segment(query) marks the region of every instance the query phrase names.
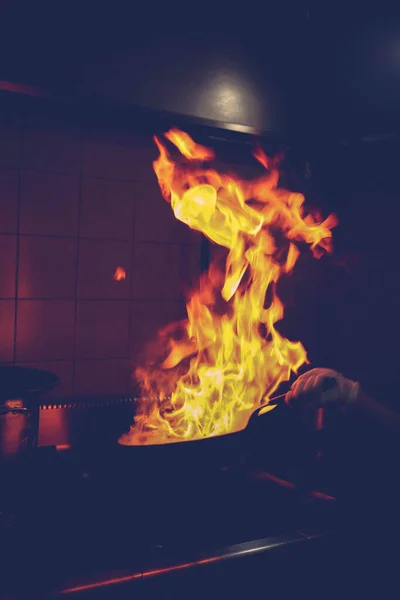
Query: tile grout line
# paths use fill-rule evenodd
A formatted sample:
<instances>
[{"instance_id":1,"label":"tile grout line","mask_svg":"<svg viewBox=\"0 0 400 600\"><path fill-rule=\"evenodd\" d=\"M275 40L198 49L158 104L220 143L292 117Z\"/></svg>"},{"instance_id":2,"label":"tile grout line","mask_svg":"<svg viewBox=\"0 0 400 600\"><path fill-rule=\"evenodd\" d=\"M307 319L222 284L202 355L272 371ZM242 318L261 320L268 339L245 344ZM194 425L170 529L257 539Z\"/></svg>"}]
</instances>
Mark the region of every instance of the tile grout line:
<instances>
[{"instance_id":1,"label":"tile grout line","mask_svg":"<svg viewBox=\"0 0 400 600\"><path fill-rule=\"evenodd\" d=\"M128 336L128 353L129 357L128 366L127 382L126 383L128 392L132 387L132 375L131 371L132 355L132 334L133 312L133 306L134 276L133 278L134 270L135 242L135 235L137 204L136 190L134 188L133 195L133 200L134 204L133 207L132 230L131 248L130 267L130 275L129 298L129 304L128 325L129 329Z\"/></svg>"},{"instance_id":2,"label":"tile grout line","mask_svg":"<svg viewBox=\"0 0 400 600\"><path fill-rule=\"evenodd\" d=\"M18 235L22 238L40 238L63 239L78 239L88 241L112 243L117 242L117 243L122 242L127 243L133 240L130 238L117 238L113 237L111 238L105 237L77 236L56 234L34 233L19 233ZM198 246L196 242L179 242L169 241L147 240L136 240L140 244L154 244L160 246L173 246L193 248ZM16 235L15 233L3 232L0 229L0 236L11 237Z\"/></svg>"},{"instance_id":3,"label":"tile grout line","mask_svg":"<svg viewBox=\"0 0 400 600\"><path fill-rule=\"evenodd\" d=\"M22 166L18 167L11 167L7 170L14 171L19 169L23 172L37 172L55 175L73 176L82 172L82 175L89 179L98 180L108 180L114 182L128 183L146 185L154 187L157 187L153 179L130 178L116 177L92 174L89 172L84 173L83 166L78 169L58 170L50 169L38 166Z\"/></svg>"},{"instance_id":4,"label":"tile grout line","mask_svg":"<svg viewBox=\"0 0 400 600\"><path fill-rule=\"evenodd\" d=\"M21 201L22 177L22 152L23 138L21 121L19 123L19 157L18 180L17 203L17 233L16 238L15 261L15 285L14 308L14 328L13 351L13 364L15 364L17 359L17 339L18 317L18 297L19 275L19 264L20 242L20 223Z\"/></svg>"},{"instance_id":5,"label":"tile grout line","mask_svg":"<svg viewBox=\"0 0 400 600\"><path fill-rule=\"evenodd\" d=\"M55 363L71 363L74 361L68 358L60 358L56 359L52 358L44 358L40 359L32 359L34 360L27 359L19 360L17 364L32 364ZM76 358L76 362L110 361L123 361L128 359L128 356L109 356L105 357L103 356L97 357L88 357ZM0 364L9 364L9 361L0 361Z\"/></svg>"},{"instance_id":6,"label":"tile grout line","mask_svg":"<svg viewBox=\"0 0 400 600\"><path fill-rule=\"evenodd\" d=\"M79 298L79 302L106 302L111 303L116 302L120 303L139 302L169 303L180 302L183 298L143 298L139 297L133 298L116 298L112 297L110 298L83 297ZM41 301L62 302L71 301L71 302L75 301L75 297L23 297L19 298L19 302ZM15 300L14 296L10 297L4 297L0 298L1 301L8 300Z\"/></svg>"},{"instance_id":7,"label":"tile grout line","mask_svg":"<svg viewBox=\"0 0 400 600\"><path fill-rule=\"evenodd\" d=\"M77 236L76 257L76 270L75 293L75 298L73 335L72 358L72 367L71 388L72 396L75 396L76 370L76 351L77 337L78 315L78 304L79 282L79 266L80 244L80 235L81 217L82 199L83 177L83 131L81 128L80 133L80 143L79 147L80 155L78 179L79 179L78 198L77 231L76 229Z\"/></svg>"}]
</instances>

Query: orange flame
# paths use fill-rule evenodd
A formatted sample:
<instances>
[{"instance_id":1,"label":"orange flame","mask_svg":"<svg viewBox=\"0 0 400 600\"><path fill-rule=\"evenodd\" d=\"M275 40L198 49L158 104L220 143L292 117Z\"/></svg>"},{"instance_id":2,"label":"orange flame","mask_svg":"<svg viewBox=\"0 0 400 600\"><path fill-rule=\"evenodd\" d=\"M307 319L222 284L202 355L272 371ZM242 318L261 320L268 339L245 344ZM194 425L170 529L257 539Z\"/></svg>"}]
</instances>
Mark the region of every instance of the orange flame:
<instances>
[{"instance_id":1,"label":"orange flame","mask_svg":"<svg viewBox=\"0 0 400 600\"><path fill-rule=\"evenodd\" d=\"M118 266L113 276L113 279L116 281L120 281L126 279L126 273L125 269L120 266Z\"/></svg>"},{"instance_id":2,"label":"orange flame","mask_svg":"<svg viewBox=\"0 0 400 600\"><path fill-rule=\"evenodd\" d=\"M174 161L165 144L159 138L154 138L160 153L153 166L164 198L170 203L176 218L204 234L213 242L228 249L224 274L212 263L207 275L202 276L197 290L193 291L187 305L187 321L169 326L160 332L156 352L147 365L135 371L143 393L132 430L121 438L120 443L128 445L155 444L198 439L225 434L244 429L253 410L268 402L281 383L288 380L308 360L302 343L289 341L276 330L276 323L283 318L284 308L276 292L276 285L281 275L292 271L299 255L299 243L308 243L316 257L331 249L331 228L337 223L333 214L322 222L310 214L304 215L303 195L278 188L279 175L276 161L267 158L261 149L256 149L255 158L266 168L266 174L253 182L242 182L203 165L215 155L212 151L196 144L187 134L174 129L164 136L181 152L180 160Z\"/></svg>"}]
</instances>

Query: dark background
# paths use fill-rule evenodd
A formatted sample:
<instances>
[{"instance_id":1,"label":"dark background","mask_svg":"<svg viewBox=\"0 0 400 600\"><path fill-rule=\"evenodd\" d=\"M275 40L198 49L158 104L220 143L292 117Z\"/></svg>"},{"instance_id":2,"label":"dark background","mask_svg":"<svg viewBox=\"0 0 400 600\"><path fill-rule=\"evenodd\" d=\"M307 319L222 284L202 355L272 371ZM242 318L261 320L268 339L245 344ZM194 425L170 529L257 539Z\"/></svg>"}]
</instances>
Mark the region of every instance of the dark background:
<instances>
[{"instance_id":1,"label":"dark background","mask_svg":"<svg viewBox=\"0 0 400 600\"><path fill-rule=\"evenodd\" d=\"M241 7L241 11L204 4L188 9L160 8L156 5L136 7L107 3L95 9L83 5L77 10L65 2L44 7L41 3L3 2L1 12L0 61L0 79L35 85L54 93L74 97L89 97L121 104L135 104L258 128L264 130L338 137L354 134L386 133L399 125L400 41L399 15L375 5L369 8L335 3L300 2L264 3L262 9L250 5Z\"/></svg>"},{"instance_id":2,"label":"dark background","mask_svg":"<svg viewBox=\"0 0 400 600\"><path fill-rule=\"evenodd\" d=\"M400 96L400 30L398 16L376 7L366 9L301 2L264 5L263 10L244 5L239 15L201 5L172 14L170 6L161 11L154 4L138 12L109 5L104 8L72 10L68 5L45 10L35 4L9 3L2 4L0 47L0 79L30 85L53 97L129 109L137 106L190 116L229 128L232 124L263 134L266 140L271 133L285 139L292 186L306 192L310 201L339 215L340 226L335 232L335 256L318 262L304 256L292 281L282 293L296 300L288 308L285 326L292 338L298 336L309 350L313 364L333 366L364 382L369 391L388 401L394 400L399 380L398 355L400 291L398 273L397 244L399 216L397 171L399 158Z\"/></svg>"}]
</instances>

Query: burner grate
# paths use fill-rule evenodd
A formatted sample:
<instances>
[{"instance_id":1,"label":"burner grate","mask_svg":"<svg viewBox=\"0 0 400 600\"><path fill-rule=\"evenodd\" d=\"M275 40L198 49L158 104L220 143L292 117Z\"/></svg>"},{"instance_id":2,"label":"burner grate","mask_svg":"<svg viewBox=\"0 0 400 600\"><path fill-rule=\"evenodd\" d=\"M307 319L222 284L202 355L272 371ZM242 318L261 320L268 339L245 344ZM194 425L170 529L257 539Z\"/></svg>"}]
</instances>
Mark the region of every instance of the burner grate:
<instances>
[{"instance_id":1,"label":"burner grate","mask_svg":"<svg viewBox=\"0 0 400 600\"><path fill-rule=\"evenodd\" d=\"M109 406L121 406L131 404L133 404L138 401L138 398L130 396L109 396L105 397L86 397L62 400L48 400L47 402L41 401L40 410L67 409L94 408L98 407L101 408Z\"/></svg>"}]
</instances>

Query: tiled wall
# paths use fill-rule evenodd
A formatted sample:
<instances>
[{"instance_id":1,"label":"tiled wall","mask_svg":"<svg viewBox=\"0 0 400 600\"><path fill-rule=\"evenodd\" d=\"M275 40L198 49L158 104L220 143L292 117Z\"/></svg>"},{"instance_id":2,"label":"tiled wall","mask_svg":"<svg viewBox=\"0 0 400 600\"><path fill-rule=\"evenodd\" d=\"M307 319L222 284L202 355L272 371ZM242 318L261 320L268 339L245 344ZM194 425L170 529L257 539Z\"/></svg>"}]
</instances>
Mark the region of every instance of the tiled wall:
<instances>
[{"instance_id":1,"label":"tiled wall","mask_svg":"<svg viewBox=\"0 0 400 600\"><path fill-rule=\"evenodd\" d=\"M4 116L0 129L0 363L32 366L51 370L59 375L62 383L55 393L59 397L114 394L125 394L130 390L132 367L144 343L161 326L184 315L183 291L200 273L200 238L174 219L170 207L161 197L151 166L156 154L150 137L93 132L48 118L34 117L8 118ZM115 282L113 275L117 266L123 266L127 275L125 280Z\"/></svg>"}]
</instances>

